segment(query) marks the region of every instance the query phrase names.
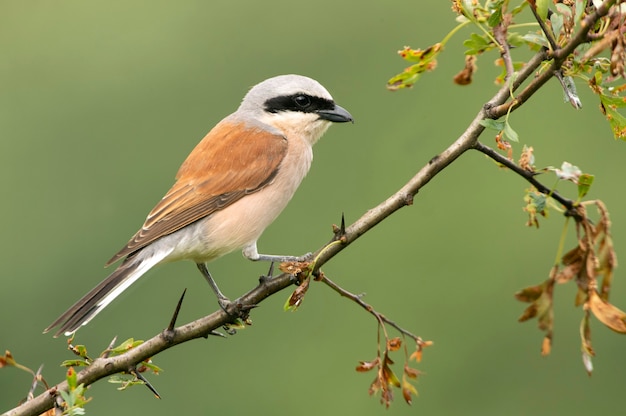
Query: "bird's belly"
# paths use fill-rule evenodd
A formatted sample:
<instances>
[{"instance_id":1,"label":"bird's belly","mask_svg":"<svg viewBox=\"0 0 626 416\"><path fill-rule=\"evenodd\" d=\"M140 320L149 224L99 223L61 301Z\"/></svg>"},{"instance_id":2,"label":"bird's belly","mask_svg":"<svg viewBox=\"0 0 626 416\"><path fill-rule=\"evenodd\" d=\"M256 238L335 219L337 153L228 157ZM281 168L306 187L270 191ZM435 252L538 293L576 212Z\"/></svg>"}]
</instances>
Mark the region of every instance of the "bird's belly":
<instances>
[{"instance_id":1,"label":"bird's belly","mask_svg":"<svg viewBox=\"0 0 626 416\"><path fill-rule=\"evenodd\" d=\"M263 232L276 218L286 206L306 173L303 169L303 172L287 172L279 173L273 182L265 188L257 192L245 196L233 204L178 231L162 238L155 243L164 248L174 248L171 252L162 262L168 262L186 259L192 260L197 263L210 261L257 241Z\"/></svg>"}]
</instances>

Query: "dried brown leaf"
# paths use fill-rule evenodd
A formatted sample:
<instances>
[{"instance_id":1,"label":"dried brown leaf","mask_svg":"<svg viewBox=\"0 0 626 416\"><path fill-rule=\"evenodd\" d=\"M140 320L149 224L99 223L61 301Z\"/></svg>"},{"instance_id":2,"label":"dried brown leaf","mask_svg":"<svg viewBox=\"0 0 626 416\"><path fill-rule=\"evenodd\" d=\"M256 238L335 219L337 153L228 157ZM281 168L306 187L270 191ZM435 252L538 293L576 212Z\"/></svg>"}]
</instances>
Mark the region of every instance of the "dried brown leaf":
<instances>
[{"instance_id":1,"label":"dried brown leaf","mask_svg":"<svg viewBox=\"0 0 626 416\"><path fill-rule=\"evenodd\" d=\"M535 170L533 164L533 158L534 160L533 154L534 150L533 147L528 147L524 146L522 153L519 160L518 165L523 169L530 172L534 172Z\"/></svg>"},{"instance_id":2,"label":"dried brown leaf","mask_svg":"<svg viewBox=\"0 0 626 416\"><path fill-rule=\"evenodd\" d=\"M402 387L402 391L403 397L406 403L410 405L412 404L412 396L417 396L417 390L414 385L404 378L403 377Z\"/></svg>"},{"instance_id":3,"label":"dried brown leaf","mask_svg":"<svg viewBox=\"0 0 626 416\"><path fill-rule=\"evenodd\" d=\"M371 396L375 394L380 390L381 390L382 385L381 384L381 380L379 376L377 374L377 376L371 384L368 390L368 394Z\"/></svg>"},{"instance_id":4,"label":"dried brown leaf","mask_svg":"<svg viewBox=\"0 0 626 416\"><path fill-rule=\"evenodd\" d=\"M557 283L561 284L566 283L571 280L575 277L578 276L580 271L582 267L582 260L581 262L569 264L557 273L554 278Z\"/></svg>"},{"instance_id":5,"label":"dried brown leaf","mask_svg":"<svg viewBox=\"0 0 626 416\"><path fill-rule=\"evenodd\" d=\"M360 361L360 364L356 367L356 371L359 372L366 372L378 367L380 364L380 357L378 357L374 360L370 361Z\"/></svg>"},{"instance_id":6,"label":"dried brown leaf","mask_svg":"<svg viewBox=\"0 0 626 416\"><path fill-rule=\"evenodd\" d=\"M284 262L280 263L279 268L282 272L294 275L298 275L306 271L311 264L310 262L301 262L293 261L291 262Z\"/></svg>"},{"instance_id":7,"label":"dried brown leaf","mask_svg":"<svg viewBox=\"0 0 626 416\"><path fill-rule=\"evenodd\" d=\"M477 57L474 55L467 55L465 58L465 64L464 68L455 75L453 79L456 84L464 86L464 85L468 85L472 83L473 75L477 71L476 61Z\"/></svg>"},{"instance_id":8,"label":"dried brown leaf","mask_svg":"<svg viewBox=\"0 0 626 416\"><path fill-rule=\"evenodd\" d=\"M569 265L582 262L583 258L584 251L583 250L579 245L562 256L561 260L563 265Z\"/></svg>"},{"instance_id":9,"label":"dried brown leaf","mask_svg":"<svg viewBox=\"0 0 626 416\"><path fill-rule=\"evenodd\" d=\"M521 316L518 318L518 322L524 322L535 317L537 314L537 305L533 303L525 309Z\"/></svg>"},{"instance_id":10,"label":"dried brown leaf","mask_svg":"<svg viewBox=\"0 0 626 416\"><path fill-rule=\"evenodd\" d=\"M388 365L384 365L382 371L386 384L390 386L400 387L401 385L400 381L396 375L393 371Z\"/></svg>"},{"instance_id":11,"label":"dried brown leaf","mask_svg":"<svg viewBox=\"0 0 626 416\"><path fill-rule=\"evenodd\" d=\"M395 338L389 339L387 342L387 349L390 351L396 351L401 348L402 342L402 341L399 336Z\"/></svg>"},{"instance_id":12,"label":"dried brown leaf","mask_svg":"<svg viewBox=\"0 0 626 416\"><path fill-rule=\"evenodd\" d=\"M542 343L541 354L542 356L546 356L550 354L552 341L550 336L545 336Z\"/></svg>"},{"instance_id":13,"label":"dried brown leaf","mask_svg":"<svg viewBox=\"0 0 626 416\"><path fill-rule=\"evenodd\" d=\"M388 409L390 405L393 400L393 393L392 389L388 388L386 388L382 390L381 397L381 403L385 404L385 405Z\"/></svg>"},{"instance_id":14,"label":"dried brown leaf","mask_svg":"<svg viewBox=\"0 0 626 416\"><path fill-rule=\"evenodd\" d=\"M545 289L545 283L542 284L525 288L521 290L514 295L517 300L528 303L533 302L539 298Z\"/></svg>"},{"instance_id":15,"label":"dried brown leaf","mask_svg":"<svg viewBox=\"0 0 626 416\"><path fill-rule=\"evenodd\" d=\"M300 306L309 287L310 279L306 277L294 291L288 299L284 306L284 310L296 310Z\"/></svg>"},{"instance_id":16,"label":"dried brown leaf","mask_svg":"<svg viewBox=\"0 0 626 416\"><path fill-rule=\"evenodd\" d=\"M10 351L9 350L5 350L5 354L2 356L0 356L0 368L7 366L15 366L15 361Z\"/></svg>"},{"instance_id":17,"label":"dried brown leaf","mask_svg":"<svg viewBox=\"0 0 626 416\"><path fill-rule=\"evenodd\" d=\"M587 300L588 295L587 294L587 290L584 289L579 286L578 289L575 299L575 306L579 306L585 303Z\"/></svg>"},{"instance_id":18,"label":"dried brown leaf","mask_svg":"<svg viewBox=\"0 0 626 416\"><path fill-rule=\"evenodd\" d=\"M601 298L595 289L591 289L589 292L589 298L586 305L591 311L597 319L609 328L620 333L626 333L626 314L618 308Z\"/></svg>"},{"instance_id":19,"label":"dried brown leaf","mask_svg":"<svg viewBox=\"0 0 626 416\"><path fill-rule=\"evenodd\" d=\"M404 374L408 377L414 379L415 379L420 375L420 371L411 367L407 366L409 365L405 363L404 368Z\"/></svg>"},{"instance_id":20,"label":"dried brown leaf","mask_svg":"<svg viewBox=\"0 0 626 416\"><path fill-rule=\"evenodd\" d=\"M420 348L416 350L409 356L409 360L413 359L417 362L421 362L422 356L422 349Z\"/></svg>"}]
</instances>

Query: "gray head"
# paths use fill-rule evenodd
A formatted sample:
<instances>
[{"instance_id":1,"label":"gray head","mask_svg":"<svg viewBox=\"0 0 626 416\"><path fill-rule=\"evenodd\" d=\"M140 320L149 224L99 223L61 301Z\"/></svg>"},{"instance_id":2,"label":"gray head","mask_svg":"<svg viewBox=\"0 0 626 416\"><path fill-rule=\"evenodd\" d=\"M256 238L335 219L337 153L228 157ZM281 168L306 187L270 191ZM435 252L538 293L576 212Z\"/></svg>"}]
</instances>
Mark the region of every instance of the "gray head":
<instances>
[{"instance_id":1,"label":"gray head","mask_svg":"<svg viewBox=\"0 0 626 416\"><path fill-rule=\"evenodd\" d=\"M299 113L314 114L319 119L335 122L344 122L353 121L352 116L344 109L336 104L330 94L319 82L304 76L290 74L277 76L263 81L251 88L242 101L238 111L249 113L261 118L268 114Z\"/></svg>"}]
</instances>

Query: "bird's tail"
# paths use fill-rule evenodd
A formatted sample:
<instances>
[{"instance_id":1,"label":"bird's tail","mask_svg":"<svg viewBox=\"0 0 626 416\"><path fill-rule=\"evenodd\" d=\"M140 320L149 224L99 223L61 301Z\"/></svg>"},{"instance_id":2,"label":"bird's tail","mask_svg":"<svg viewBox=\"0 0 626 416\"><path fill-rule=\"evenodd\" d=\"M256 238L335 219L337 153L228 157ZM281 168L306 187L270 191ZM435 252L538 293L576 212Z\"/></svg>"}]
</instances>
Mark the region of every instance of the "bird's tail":
<instances>
[{"instance_id":1,"label":"bird's tail","mask_svg":"<svg viewBox=\"0 0 626 416\"><path fill-rule=\"evenodd\" d=\"M43 331L45 333L58 326L60 327L54 335L55 338L62 334L68 336L72 334L81 326L85 325L127 288L161 260L164 256L151 256L147 258L142 258L142 253L138 253L138 255L128 258L112 273L104 280L79 300Z\"/></svg>"}]
</instances>

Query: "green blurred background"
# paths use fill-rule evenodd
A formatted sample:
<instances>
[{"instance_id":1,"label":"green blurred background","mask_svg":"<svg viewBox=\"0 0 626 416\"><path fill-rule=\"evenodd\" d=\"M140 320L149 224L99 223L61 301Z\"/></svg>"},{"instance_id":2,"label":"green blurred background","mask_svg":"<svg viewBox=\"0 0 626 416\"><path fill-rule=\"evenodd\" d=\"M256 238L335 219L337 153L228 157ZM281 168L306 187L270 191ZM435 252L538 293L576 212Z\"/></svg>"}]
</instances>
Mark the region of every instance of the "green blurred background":
<instances>
[{"instance_id":1,"label":"green blurred background","mask_svg":"<svg viewBox=\"0 0 626 416\"><path fill-rule=\"evenodd\" d=\"M455 23L448 2L382 1L112 1L0 1L0 171L3 187L0 310L0 349L10 349L18 361L35 369L43 362L45 378L53 384L63 378L62 360L72 358L63 340L40 334L43 328L108 274L101 265L127 241L170 185L183 158L215 123L235 109L249 86L276 74L297 73L317 78L356 119L356 124L334 126L316 147L313 168L288 208L259 241L261 252L299 254L316 249L331 237L331 224L339 222L342 211L349 223L391 194L459 135L494 91L495 55L481 57L474 85L455 87L451 78L463 65L461 41L468 31L456 36L440 59L438 71L426 75L412 91L386 92L384 82L406 65L395 53L405 45L424 48L442 38ZM621 414L626 368L626 339L593 321L596 372L590 380L582 367L578 331L582 311L573 307L574 286L557 287L555 344L550 357L539 356L542 335L534 323L516 323L525 306L512 298L516 290L545 280L554 258L563 221L559 214L541 222L540 230L526 228L522 197L526 184L510 172L502 171L480 154L470 153L454 163L419 193L413 206L402 210L371 231L324 267L328 276L355 293L367 292L365 300L408 329L436 343L424 353L418 389L421 394L410 408L399 397L388 411L366 393L374 375L354 372L357 361L375 358L377 325L371 316L320 284L314 284L298 313L282 312L288 291L267 300L253 314L254 325L233 337L193 341L157 356L156 363L166 371L150 378L164 399L157 400L143 387L119 393L111 383L99 382L90 389L88 414L229 414L490 415ZM559 86L553 80L511 119L523 142L535 147L537 166L559 165L566 160L597 176L589 198L602 198L611 210L616 250L626 251L626 197L623 190L625 143L615 141L586 86L579 86L585 109L577 112L564 102ZM179 263L155 269L80 332L76 340L96 356L113 337L146 339L166 326L181 290L189 289L179 322L188 322L217 308L213 295L192 263ZM209 266L227 295L234 297L253 286L267 266L248 262L235 252ZM31 376L10 367L0 370L0 411L9 409L28 392ZM626 308L626 286L622 268L618 271L611 300ZM566 184L560 189L574 197L575 188ZM490 132L482 140L493 144Z\"/></svg>"}]
</instances>

